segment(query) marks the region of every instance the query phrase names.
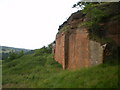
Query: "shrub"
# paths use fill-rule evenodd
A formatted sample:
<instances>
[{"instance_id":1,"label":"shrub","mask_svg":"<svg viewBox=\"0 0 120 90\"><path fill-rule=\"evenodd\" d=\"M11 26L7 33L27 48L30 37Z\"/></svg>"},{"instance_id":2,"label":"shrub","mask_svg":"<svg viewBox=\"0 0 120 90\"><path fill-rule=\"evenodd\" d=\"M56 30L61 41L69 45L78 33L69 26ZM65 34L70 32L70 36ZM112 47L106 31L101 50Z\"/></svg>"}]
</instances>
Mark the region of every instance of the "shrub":
<instances>
[{"instance_id":1,"label":"shrub","mask_svg":"<svg viewBox=\"0 0 120 90\"><path fill-rule=\"evenodd\" d=\"M7 56L8 59L6 60L12 60L22 57L24 55L24 51L23 50L19 52L13 52L13 51L9 53L8 58Z\"/></svg>"},{"instance_id":2,"label":"shrub","mask_svg":"<svg viewBox=\"0 0 120 90\"><path fill-rule=\"evenodd\" d=\"M35 52L34 56L37 56L45 54L51 54L52 52L52 43L48 45L48 47L43 46L41 49L36 49Z\"/></svg>"},{"instance_id":3,"label":"shrub","mask_svg":"<svg viewBox=\"0 0 120 90\"><path fill-rule=\"evenodd\" d=\"M104 29L103 25L100 25L100 23L101 23L106 19L104 18L108 16L107 15L105 11L100 9L100 8L95 6L95 5L91 3L91 4L86 5L86 6L82 11L85 15L86 13L86 22L82 23L81 26L86 26L84 27L88 28L90 38L94 39L92 38L94 38L97 42L99 38L103 39L106 37L104 37L106 33L106 31Z\"/></svg>"}]
</instances>

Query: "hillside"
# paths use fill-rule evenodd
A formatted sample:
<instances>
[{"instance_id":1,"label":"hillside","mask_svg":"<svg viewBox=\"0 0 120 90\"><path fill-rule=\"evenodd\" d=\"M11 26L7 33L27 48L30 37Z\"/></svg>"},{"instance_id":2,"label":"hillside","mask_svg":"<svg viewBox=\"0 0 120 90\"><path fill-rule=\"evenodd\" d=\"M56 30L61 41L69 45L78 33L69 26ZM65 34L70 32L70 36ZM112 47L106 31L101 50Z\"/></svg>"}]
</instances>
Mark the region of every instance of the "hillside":
<instances>
[{"instance_id":1,"label":"hillside","mask_svg":"<svg viewBox=\"0 0 120 90\"><path fill-rule=\"evenodd\" d=\"M112 61L112 65L110 62L89 68L86 68L74 70L62 70L61 65L55 62L56 61L52 59L52 55L51 54L47 54L36 56L34 55L36 54L28 54L30 55L25 55L22 57L18 59L13 60L8 62L7 61L3 61L3 88L117 88L118 86L118 67L117 63L113 62Z\"/></svg>"}]
</instances>

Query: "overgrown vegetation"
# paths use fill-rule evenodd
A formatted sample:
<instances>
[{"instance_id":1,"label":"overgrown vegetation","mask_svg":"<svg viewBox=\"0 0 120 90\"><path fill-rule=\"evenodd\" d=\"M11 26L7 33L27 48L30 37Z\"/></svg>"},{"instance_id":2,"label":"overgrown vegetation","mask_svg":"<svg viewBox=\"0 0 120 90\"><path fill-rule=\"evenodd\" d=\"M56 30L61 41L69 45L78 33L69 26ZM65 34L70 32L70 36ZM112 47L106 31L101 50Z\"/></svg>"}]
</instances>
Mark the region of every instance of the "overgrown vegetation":
<instances>
[{"instance_id":1,"label":"overgrown vegetation","mask_svg":"<svg viewBox=\"0 0 120 90\"><path fill-rule=\"evenodd\" d=\"M36 49L34 55L35 56L40 56L46 54L51 54L52 52L52 43L47 46L49 47L45 47L45 46L40 49Z\"/></svg>"},{"instance_id":2,"label":"overgrown vegetation","mask_svg":"<svg viewBox=\"0 0 120 90\"><path fill-rule=\"evenodd\" d=\"M106 31L105 33L104 26L99 24L103 24L105 19L105 17L107 17L108 16L106 12L105 11L100 9L97 7L92 3L91 3L87 5L86 6L82 11L85 15L86 13L86 17L88 20L82 24L84 26L89 29L88 32L89 30L89 34L90 38L100 42L103 43L103 39L104 41L106 39L107 43L111 41L109 39L108 42L106 38L105 38Z\"/></svg>"},{"instance_id":3,"label":"overgrown vegetation","mask_svg":"<svg viewBox=\"0 0 120 90\"><path fill-rule=\"evenodd\" d=\"M5 61L5 59L9 61L12 60L22 57L24 55L24 51L22 50L18 52L10 52L9 51L8 56L7 55L4 59Z\"/></svg>"},{"instance_id":4,"label":"overgrown vegetation","mask_svg":"<svg viewBox=\"0 0 120 90\"><path fill-rule=\"evenodd\" d=\"M79 25L77 26L79 27L83 26L87 28L88 28L90 38L96 41L100 42L104 44L105 43L109 43L113 42L113 40L107 37L106 36L107 31L105 29L105 25L103 25L107 22L114 21L119 21L119 14L117 13L118 11L117 7L119 6L119 2L118 4L116 3L108 3L110 2L103 3L93 2L95 3L91 2L93 3L84 2L80 1L82 2L78 2L78 3L73 5L73 7L82 7L83 9L81 11L84 15L85 13L85 18L86 20L82 23ZM116 13L115 10L115 6L116 8ZM84 5L84 8L83 7Z\"/></svg>"},{"instance_id":5,"label":"overgrown vegetation","mask_svg":"<svg viewBox=\"0 0 120 90\"><path fill-rule=\"evenodd\" d=\"M118 65L116 61L118 60L115 58L111 60L111 58L105 58L109 61L107 61L103 64L89 68L85 68L74 70L62 70L62 66L55 61L52 57L52 55L47 51L49 50L44 47L40 49L37 49L37 52L35 52L32 54L24 55L21 57L10 61L4 60L3 63L3 83L2 81L3 88L118 88ZM114 65L113 63L114 61Z\"/></svg>"},{"instance_id":6,"label":"overgrown vegetation","mask_svg":"<svg viewBox=\"0 0 120 90\"><path fill-rule=\"evenodd\" d=\"M117 88L118 86L118 66L116 65L105 64L97 66L90 68L85 68L78 70L67 70L63 71L60 65L53 60L51 55L49 54L45 54L41 56L35 56L32 54L30 55L26 55L18 59L16 59L10 62L3 62L3 87L16 88L55 88Z\"/></svg>"}]
</instances>

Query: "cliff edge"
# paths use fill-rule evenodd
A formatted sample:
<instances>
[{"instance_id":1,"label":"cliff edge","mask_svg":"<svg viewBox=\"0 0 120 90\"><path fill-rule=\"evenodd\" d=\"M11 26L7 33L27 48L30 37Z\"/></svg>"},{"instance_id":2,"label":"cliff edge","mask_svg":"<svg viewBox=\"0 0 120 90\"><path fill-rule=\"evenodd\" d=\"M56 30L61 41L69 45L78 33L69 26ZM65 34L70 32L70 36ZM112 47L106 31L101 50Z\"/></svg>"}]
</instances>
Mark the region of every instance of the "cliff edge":
<instances>
[{"instance_id":1,"label":"cliff edge","mask_svg":"<svg viewBox=\"0 0 120 90\"><path fill-rule=\"evenodd\" d=\"M112 3L114 2L110 3L92 4L90 4L87 6L82 10L74 13L69 17L67 21L66 21L59 27L58 32L56 36L55 45L53 51L54 55L54 59L60 63L61 64L62 64L63 69L74 69L83 67L87 67L96 65L101 64L105 62L106 57L110 57L119 58L116 56L118 56L120 44L120 12L119 7L120 9L120 2Z\"/></svg>"}]
</instances>

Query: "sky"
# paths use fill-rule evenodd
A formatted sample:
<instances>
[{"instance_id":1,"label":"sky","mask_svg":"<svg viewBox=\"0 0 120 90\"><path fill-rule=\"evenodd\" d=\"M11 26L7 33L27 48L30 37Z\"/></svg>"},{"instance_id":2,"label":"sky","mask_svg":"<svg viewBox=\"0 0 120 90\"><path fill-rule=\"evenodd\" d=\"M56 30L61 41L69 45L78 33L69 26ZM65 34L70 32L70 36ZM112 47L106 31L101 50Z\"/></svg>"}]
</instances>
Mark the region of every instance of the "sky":
<instances>
[{"instance_id":1,"label":"sky","mask_svg":"<svg viewBox=\"0 0 120 90\"><path fill-rule=\"evenodd\" d=\"M3 46L7 46L20 48L33 49L42 48L40 47L46 46L55 40L56 35L58 31L59 25L61 25L64 21L68 20L67 19L72 13L77 11L77 9L76 8L72 8L73 4L77 3L80 0L0 0L0 45Z\"/></svg>"}]
</instances>

